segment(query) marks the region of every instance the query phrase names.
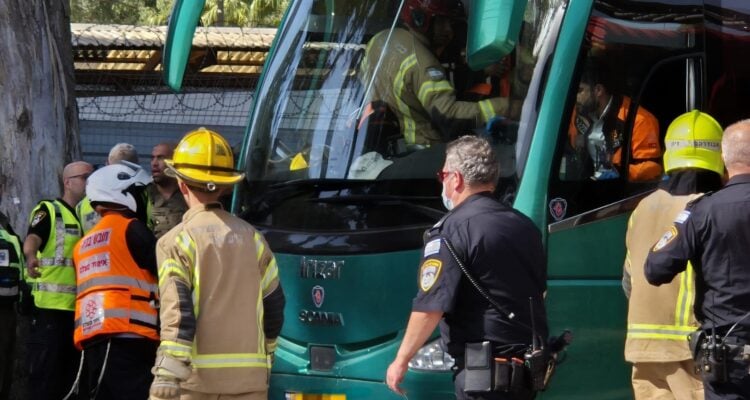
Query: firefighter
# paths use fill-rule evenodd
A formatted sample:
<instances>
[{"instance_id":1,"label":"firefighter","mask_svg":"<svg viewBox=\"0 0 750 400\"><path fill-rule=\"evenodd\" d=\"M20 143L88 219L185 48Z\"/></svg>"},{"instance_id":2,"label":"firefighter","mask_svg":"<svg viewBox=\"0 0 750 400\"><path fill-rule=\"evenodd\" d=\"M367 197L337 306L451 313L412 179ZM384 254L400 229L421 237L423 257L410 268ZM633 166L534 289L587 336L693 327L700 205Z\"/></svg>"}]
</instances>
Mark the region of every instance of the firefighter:
<instances>
[{"instance_id":1,"label":"firefighter","mask_svg":"<svg viewBox=\"0 0 750 400\"><path fill-rule=\"evenodd\" d=\"M203 128L187 133L178 145L171 160L166 160L168 174L177 178L179 189L189 207L181 222L158 241L157 252L161 306L161 342L153 371L155 377L151 387L151 399L213 399L229 394L234 399L265 399L275 343L283 321L284 296L278 278L278 269L274 256L262 235L249 224L222 209L219 198L245 176L233 169L232 149L218 133Z\"/></svg>"},{"instance_id":2,"label":"firefighter","mask_svg":"<svg viewBox=\"0 0 750 400\"><path fill-rule=\"evenodd\" d=\"M483 126L494 117L508 114L508 98L496 98L475 102L457 102L454 88L438 58L438 53L447 47L454 38L453 24L455 20L465 18L462 4L456 0L406 0L399 17L401 25L393 30L382 31L373 37L367 45L365 58L362 63L364 82L373 81L370 100L375 103L384 101L397 116L407 149L419 149L434 143L444 143L455 138L455 134Z\"/></svg>"},{"instance_id":3,"label":"firefighter","mask_svg":"<svg viewBox=\"0 0 750 400\"><path fill-rule=\"evenodd\" d=\"M748 372L749 363L750 327L750 241L750 119L731 124L724 132L721 144L722 156L729 178L724 187L712 193L707 193L689 204L649 252L645 267L645 277L652 285L663 285L669 283L680 273L686 270L689 261L695 270L696 288L695 314L701 329L691 336L695 345L695 359L701 369L706 399L750 399L750 376ZM696 147L703 149L714 147L712 142L696 142Z\"/></svg>"},{"instance_id":4,"label":"firefighter","mask_svg":"<svg viewBox=\"0 0 750 400\"><path fill-rule=\"evenodd\" d=\"M707 192L721 188L724 168L720 150L722 128L710 115L695 110L677 117L668 127L665 142L664 164L668 179L661 182L658 190L643 199L631 215L626 236L627 254L624 265L623 287L629 300L627 339L625 345L625 359L633 364L632 381L635 399L649 399L670 396L677 399L703 399L701 377L696 373L686 337L698 327L692 308L695 292L694 270L690 264L675 280L657 289L647 283L644 274L644 264L650 248L677 218L688 202Z\"/></svg>"},{"instance_id":5,"label":"firefighter","mask_svg":"<svg viewBox=\"0 0 750 400\"><path fill-rule=\"evenodd\" d=\"M152 216L154 224L154 234L158 239L180 222L181 218L187 208L183 197L179 192L176 179L168 176L164 173L166 166L164 160L172 158L176 143L163 142L153 147L151 155L151 171L153 180L153 184L148 187L149 195L152 203Z\"/></svg>"},{"instance_id":6,"label":"firefighter","mask_svg":"<svg viewBox=\"0 0 750 400\"><path fill-rule=\"evenodd\" d=\"M75 246L73 256L76 272L77 291L75 313L74 343L79 350L83 350L91 398L116 399L147 399L151 378L150 369L154 362L158 345L157 276L155 253L156 238L143 222L136 218L135 186L144 186L150 182L150 177L146 180L127 166L114 164L103 167L92 174L87 183L86 192L91 204L100 216L99 221Z\"/></svg>"},{"instance_id":7,"label":"firefighter","mask_svg":"<svg viewBox=\"0 0 750 400\"><path fill-rule=\"evenodd\" d=\"M659 179L662 175L660 138L658 119L643 107L637 107L630 138L632 156L626 168L622 166L625 123L628 119L631 102L629 97L614 93L609 71L597 61L589 61L584 68L576 97L576 105L568 131L570 147L566 156L566 171L570 179L589 178L596 180L606 180L619 178L621 171L626 171L627 181L651 181Z\"/></svg>"},{"instance_id":8,"label":"firefighter","mask_svg":"<svg viewBox=\"0 0 750 400\"><path fill-rule=\"evenodd\" d=\"M13 377L13 369L15 349L17 316L14 308L20 296L20 281L22 270L25 266L20 238L13 231L5 214L0 211L0 400L8 400Z\"/></svg>"},{"instance_id":9,"label":"firefighter","mask_svg":"<svg viewBox=\"0 0 750 400\"><path fill-rule=\"evenodd\" d=\"M74 316L76 289L75 272L72 258L74 246L81 237L81 227L73 207L84 197L86 181L93 170L92 165L79 161L66 165L63 171L63 196L55 200L41 200L32 211L28 231L23 246L26 263L27 282L31 285L33 303L30 332L27 341L27 365L29 369L29 398L43 400L64 398L75 378L80 356L73 344Z\"/></svg>"}]
</instances>

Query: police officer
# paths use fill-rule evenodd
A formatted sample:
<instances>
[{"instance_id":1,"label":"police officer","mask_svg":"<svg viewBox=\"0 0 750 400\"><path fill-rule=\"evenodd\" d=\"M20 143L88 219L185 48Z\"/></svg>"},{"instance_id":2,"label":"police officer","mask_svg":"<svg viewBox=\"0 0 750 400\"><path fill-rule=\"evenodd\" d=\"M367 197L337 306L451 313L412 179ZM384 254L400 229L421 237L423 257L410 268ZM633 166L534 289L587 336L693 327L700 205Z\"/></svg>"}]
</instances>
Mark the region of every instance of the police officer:
<instances>
[{"instance_id":1,"label":"police officer","mask_svg":"<svg viewBox=\"0 0 750 400\"><path fill-rule=\"evenodd\" d=\"M31 291L34 301L30 332L27 342L27 360L30 396L32 400L62 399L71 387L78 369L79 353L73 346L73 335L76 283L72 257L74 246L81 237L81 227L73 207L84 197L86 181L94 168L86 162L78 161L66 165L63 171L63 196L53 201L43 200L32 210L29 227L23 248L27 266L27 281L31 286Z\"/></svg>"},{"instance_id":2,"label":"police officer","mask_svg":"<svg viewBox=\"0 0 750 400\"><path fill-rule=\"evenodd\" d=\"M494 117L508 114L508 98L496 98L475 102L457 102L455 91L437 55L450 44L455 35L452 25L455 20L464 18L464 10L459 0L406 0L400 15L401 26L391 31L383 31L374 36L367 45L365 58L362 65L365 82L373 81L371 99L374 103L385 102L397 116L407 149L424 147L433 143L443 143L455 137L455 133L483 126Z\"/></svg>"},{"instance_id":3,"label":"police officer","mask_svg":"<svg viewBox=\"0 0 750 400\"><path fill-rule=\"evenodd\" d=\"M219 201L220 195L244 178L244 174L234 170L232 150L224 138L215 132L200 128L182 138L171 160L166 160L169 173L176 176L180 190L189 207L181 222L157 242L160 290L161 342L153 371L155 376L150 391L152 400L173 399L192 400L226 398L252 400L266 399L272 357L283 320L284 295L278 279L278 269L275 258L263 236L246 222L223 210Z\"/></svg>"},{"instance_id":4,"label":"police officer","mask_svg":"<svg viewBox=\"0 0 750 400\"><path fill-rule=\"evenodd\" d=\"M25 267L20 238L13 231L6 216L0 211L0 400L8 400L13 377L13 365L15 361L16 319L15 305L19 298L21 272Z\"/></svg>"},{"instance_id":5,"label":"police officer","mask_svg":"<svg viewBox=\"0 0 750 400\"><path fill-rule=\"evenodd\" d=\"M182 215L186 212L187 206L183 197L179 192L176 179L168 176L164 173L166 167L165 160L172 158L176 144L168 142L160 143L153 147L151 155L151 171L153 180L153 184L149 185L148 189L152 205L152 216L154 223L154 234L158 239L181 221Z\"/></svg>"},{"instance_id":6,"label":"police officer","mask_svg":"<svg viewBox=\"0 0 750 400\"><path fill-rule=\"evenodd\" d=\"M653 285L661 285L671 282L676 275L685 270L689 260L695 270L697 291L694 311L702 329L710 337L702 342L711 347L698 355L707 399L750 399L750 376L748 372L749 363L742 360L742 346L750 343L750 245L750 147L750 120L744 120L732 125L725 130L721 145L723 159L730 179L721 190L707 194L692 203L676 218L672 226L653 247L647 258L645 270L646 279ZM694 142L698 147L711 148L712 143Z\"/></svg>"},{"instance_id":7,"label":"police officer","mask_svg":"<svg viewBox=\"0 0 750 400\"><path fill-rule=\"evenodd\" d=\"M627 256L624 265L623 287L629 299L627 339L625 345L625 359L633 364L632 382L635 399L651 399L663 396L672 396L678 399L703 399L703 390L700 376L696 374L692 355L685 337L698 328L692 307L695 294L694 271L690 266L669 283L659 288L648 285L643 272L645 261L651 247L670 226L689 201L699 197L701 193L717 190L721 187L724 168L720 150L722 128L710 115L694 110L678 117L669 125L665 139L667 151L664 155L664 163L668 178L660 183L658 190L643 199L631 215L626 236Z\"/></svg>"},{"instance_id":8,"label":"police officer","mask_svg":"<svg viewBox=\"0 0 750 400\"><path fill-rule=\"evenodd\" d=\"M156 258L155 252L156 238L143 222L136 218L135 187L150 184L150 177L136 172L124 165L112 164L97 170L88 180L86 191L92 205L101 217L88 234L76 244L73 255L76 271L77 293L76 297L74 342L77 348L84 351L84 363L90 385L90 399L147 399L151 378L150 370L155 358L158 345L158 296Z\"/></svg>"},{"instance_id":9,"label":"police officer","mask_svg":"<svg viewBox=\"0 0 750 400\"><path fill-rule=\"evenodd\" d=\"M445 164L439 174L443 187L442 198L449 213L429 231L419 271L418 293L413 302L412 311L403 341L394 360L387 370L386 380L389 387L398 393L402 393L399 386L408 368L409 361L425 342L439 323L442 342L449 354L456 359L455 390L458 399L523 399L534 397L530 387L517 387L512 390L475 394L465 393L465 345L490 340L493 357L522 357L532 342L532 324L540 338L547 338L547 323L543 295L546 290L546 260L540 232L526 216L496 200L492 193L499 175L498 163L493 150L485 139L472 136L464 136L447 145ZM493 301L494 305L472 285L466 273L462 271L459 261Z\"/></svg>"}]
</instances>

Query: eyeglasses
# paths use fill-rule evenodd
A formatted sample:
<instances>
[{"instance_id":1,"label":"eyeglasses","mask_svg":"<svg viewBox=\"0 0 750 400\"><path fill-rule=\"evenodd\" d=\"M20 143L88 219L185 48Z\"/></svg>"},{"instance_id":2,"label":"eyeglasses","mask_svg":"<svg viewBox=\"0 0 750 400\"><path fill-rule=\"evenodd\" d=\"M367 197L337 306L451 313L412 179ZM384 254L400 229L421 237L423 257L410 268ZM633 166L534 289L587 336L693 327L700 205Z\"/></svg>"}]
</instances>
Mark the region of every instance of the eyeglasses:
<instances>
[{"instance_id":1,"label":"eyeglasses","mask_svg":"<svg viewBox=\"0 0 750 400\"><path fill-rule=\"evenodd\" d=\"M438 182L443 183L446 178L451 174L455 173L455 171L442 171L442 170L437 172L437 178Z\"/></svg>"},{"instance_id":2,"label":"eyeglasses","mask_svg":"<svg viewBox=\"0 0 750 400\"><path fill-rule=\"evenodd\" d=\"M87 180L91 174L92 173L83 173L85 174L80 174L71 176L66 179L82 178L83 180Z\"/></svg>"}]
</instances>

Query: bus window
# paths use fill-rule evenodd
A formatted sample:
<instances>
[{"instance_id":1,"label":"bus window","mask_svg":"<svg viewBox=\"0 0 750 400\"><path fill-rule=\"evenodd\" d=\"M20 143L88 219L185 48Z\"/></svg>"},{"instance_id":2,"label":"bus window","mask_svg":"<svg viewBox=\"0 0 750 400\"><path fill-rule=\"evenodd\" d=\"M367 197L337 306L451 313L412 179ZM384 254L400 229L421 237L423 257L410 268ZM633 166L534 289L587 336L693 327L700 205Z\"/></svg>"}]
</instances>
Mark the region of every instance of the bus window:
<instances>
[{"instance_id":1,"label":"bus window","mask_svg":"<svg viewBox=\"0 0 750 400\"><path fill-rule=\"evenodd\" d=\"M696 106L695 70L702 64L696 54L700 49L698 21L662 22L646 21L634 15L628 16L639 21L621 20L595 10L588 26L585 40L591 47L584 48L578 70L577 90L572 90L568 100L569 111L560 130L555 173L551 180L550 199L558 199L565 207L550 210L551 220L557 221L617 202L653 188L662 177L663 136L671 119Z\"/></svg>"}]
</instances>

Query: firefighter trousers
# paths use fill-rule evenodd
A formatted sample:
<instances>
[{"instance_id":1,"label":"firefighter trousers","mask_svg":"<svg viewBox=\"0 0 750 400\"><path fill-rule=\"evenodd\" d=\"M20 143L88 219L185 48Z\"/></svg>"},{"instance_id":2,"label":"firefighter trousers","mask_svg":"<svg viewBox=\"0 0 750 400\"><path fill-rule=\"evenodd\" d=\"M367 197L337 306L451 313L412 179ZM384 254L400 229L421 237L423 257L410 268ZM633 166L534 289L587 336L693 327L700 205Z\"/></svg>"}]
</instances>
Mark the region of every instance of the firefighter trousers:
<instances>
[{"instance_id":1,"label":"firefighter trousers","mask_svg":"<svg viewBox=\"0 0 750 400\"><path fill-rule=\"evenodd\" d=\"M694 360L689 360L670 362L637 362L633 364L632 379L632 384L634 392L634 399L639 400L702 400L704 396L703 387L700 376L695 373Z\"/></svg>"}]
</instances>

